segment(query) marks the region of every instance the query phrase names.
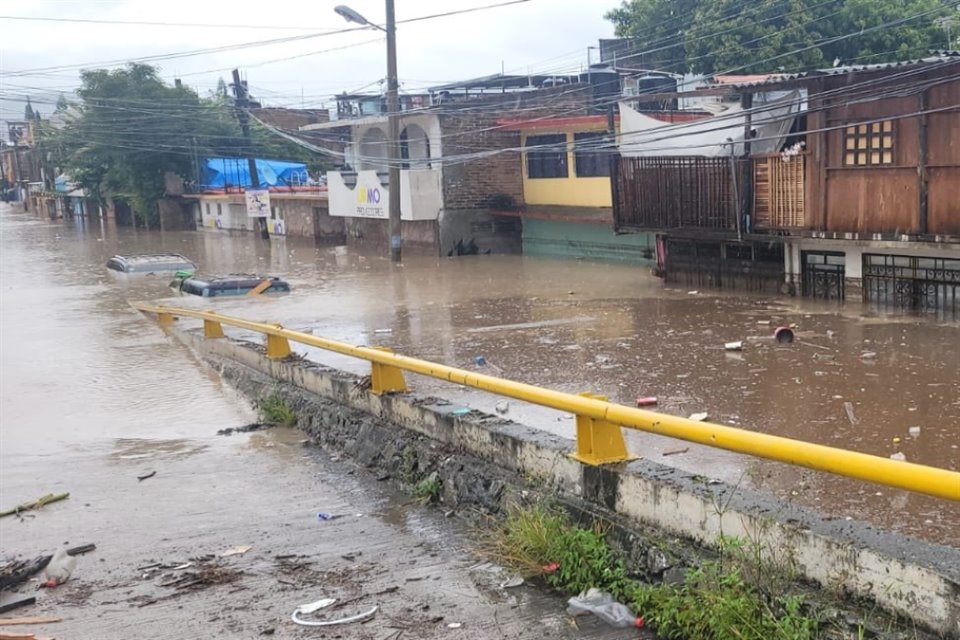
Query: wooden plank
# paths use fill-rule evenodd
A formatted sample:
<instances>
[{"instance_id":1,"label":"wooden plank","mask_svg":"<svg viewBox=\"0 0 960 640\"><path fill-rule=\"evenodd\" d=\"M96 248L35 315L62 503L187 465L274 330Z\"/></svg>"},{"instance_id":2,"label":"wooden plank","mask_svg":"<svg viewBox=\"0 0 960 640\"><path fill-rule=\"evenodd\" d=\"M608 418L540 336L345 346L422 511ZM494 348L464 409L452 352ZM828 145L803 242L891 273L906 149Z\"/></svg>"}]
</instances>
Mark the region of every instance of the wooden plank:
<instances>
[{"instance_id":1,"label":"wooden plank","mask_svg":"<svg viewBox=\"0 0 960 640\"><path fill-rule=\"evenodd\" d=\"M7 626L31 624L45 624L61 622L63 618L55 617L48 617L34 616L32 617L22 617L0 618L0 626Z\"/></svg>"}]
</instances>

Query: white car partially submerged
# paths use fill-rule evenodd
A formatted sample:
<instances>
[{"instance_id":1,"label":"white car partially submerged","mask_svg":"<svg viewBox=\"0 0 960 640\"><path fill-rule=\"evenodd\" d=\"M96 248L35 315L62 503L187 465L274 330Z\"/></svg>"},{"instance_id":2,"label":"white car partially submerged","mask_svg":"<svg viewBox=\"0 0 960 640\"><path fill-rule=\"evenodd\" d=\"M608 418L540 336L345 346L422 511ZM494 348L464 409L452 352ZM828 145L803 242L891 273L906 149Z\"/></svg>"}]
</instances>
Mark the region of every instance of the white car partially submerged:
<instances>
[{"instance_id":1,"label":"white car partially submerged","mask_svg":"<svg viewBox=\"0 0 960 640\"><path fill-rule=\"evenodd\" d=\"M160 253L156 254L136 254L127 256L117 255L108 260L106 265L107 269L115 272L133 275L171 275L180 272L194 273L197 267L193 262L184 256L176 253Z\"/></svg>"}]
</instances>

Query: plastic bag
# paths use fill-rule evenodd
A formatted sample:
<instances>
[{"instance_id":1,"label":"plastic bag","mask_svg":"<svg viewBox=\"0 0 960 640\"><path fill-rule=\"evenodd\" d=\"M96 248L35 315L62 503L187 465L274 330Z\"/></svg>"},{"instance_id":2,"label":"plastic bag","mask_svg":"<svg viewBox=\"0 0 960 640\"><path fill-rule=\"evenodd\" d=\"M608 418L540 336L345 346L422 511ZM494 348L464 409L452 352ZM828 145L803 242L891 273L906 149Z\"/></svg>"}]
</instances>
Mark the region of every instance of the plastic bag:
<instances>
[{"instance_id":1,"label":"plastic bag","mask_svg":"<svg viewBox=\"0 0 960 640\"><path fill-rule=\"evenodd\" d=\"M612 627L618 628L639 627L643 625L643 619L638 617L625 605L618 602L609 594L594 588L592 588L578 596L569 599L567 613L572 616L591 614L595 615Z\"/></svg>"}]
</instances>

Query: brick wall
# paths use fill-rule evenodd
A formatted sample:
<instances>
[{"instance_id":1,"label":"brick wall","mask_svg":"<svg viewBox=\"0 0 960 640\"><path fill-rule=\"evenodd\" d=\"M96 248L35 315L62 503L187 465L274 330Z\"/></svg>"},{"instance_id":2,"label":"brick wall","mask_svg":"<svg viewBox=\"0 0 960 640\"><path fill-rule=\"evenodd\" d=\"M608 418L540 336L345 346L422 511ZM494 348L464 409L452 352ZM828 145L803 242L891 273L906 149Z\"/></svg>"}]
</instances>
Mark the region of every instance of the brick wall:
<instances>
[{"instance_id":1,"label":"brick wall","mask_svg":"<svg viewBox=\"0 0 960 640\"><path fill-rule=\"evenodd\" d=\"M307 200L282 199L273 194L272 199L283 218L286 235L313 238L324 244L345 244L345 223L343 218L331 217L329 214L327 200L323 198L319 198Z\"/></svg>"},{"instance_id":2,"label":"brick wall","mask_svg":"<svg viewBox=\"0 0 960 640\"><path fill-rule=\"evenodd\" d=\"M518 131L505 130L497 121L518 118L531 119L541 117L567 117L588 114L593 90L587 85L574 85L518 94L493 95L487 98L451 104L441 118L443 153L445 157L488 151L520 148L520 135ZM445 209L506 209L523 206L523 192L521 154L516 151L505 151L487 157L444 165L443 192Z\"/></svg>"},{"instance_id":3,"label":"brick wall","mask_svg":"<svg viewBox=\"0 0 960 640\"><path fill-rule=\"evenodd\" d=\"M388 221L381 219L359 218L344 218L346 224L347 246L373 251L386 251L389 246L388 233ZM403 220L401 224L401 233L403 241L403 253L435 256L439 254L438 228L437 222L432 220L418 221L409 221Z\"/></svg>"}]
</instances>

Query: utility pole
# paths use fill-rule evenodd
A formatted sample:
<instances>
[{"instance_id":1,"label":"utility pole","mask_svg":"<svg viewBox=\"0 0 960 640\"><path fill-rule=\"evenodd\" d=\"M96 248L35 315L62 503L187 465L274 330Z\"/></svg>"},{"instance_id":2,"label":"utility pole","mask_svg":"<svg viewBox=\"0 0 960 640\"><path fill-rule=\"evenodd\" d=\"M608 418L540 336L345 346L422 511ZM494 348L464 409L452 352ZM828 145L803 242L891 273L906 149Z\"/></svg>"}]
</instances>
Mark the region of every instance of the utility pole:
<instances>
[{"instance_id":1,"label":"utility pole","mask_svg":"<svg viewBox=\"0 0 960 640\"><path fill-rule=\"evenodd\" d=\"M21 190L22 175L19 157L19 142L21 134L21 130L12 125L8 125L8 136L13 145L13 159L15 178L15 186L17 197L21 200L24 211L28 211L28 200L25 193L25 190Z\"/></svg>"},{"instance_id":2,"label":"utility pole","mask_svg":"<svg viewBox=\"0 0 960 640\"><path fill-rule=\"evenodd\" d=\"M387 78L387 97L389 144L388 152L389 170L388 234L389 232L391 261L398 264L401 260L402 254L401 210L400 171L401 154L400 149L400 108L398 92L398 80L396 46L396 26L394 0L386 0Z\"/></svg>"},{"instance_id":3,"label":"utility pole","mask_svg":"<svg viewBox=\"0 0 960 640\"><path fill-rule=\"evenodd\" d=\"M241 81L238 68L232 71L236 113L243 134L247 149L248 170L252 189L258 189L260 181L256 165L255 154L253 150L249 124L249 115L246 110L250 105L246 84ZM266 218L257 218L257 223L262 240L269 240L270 236Z\"/></svg>"}]
</instances>

